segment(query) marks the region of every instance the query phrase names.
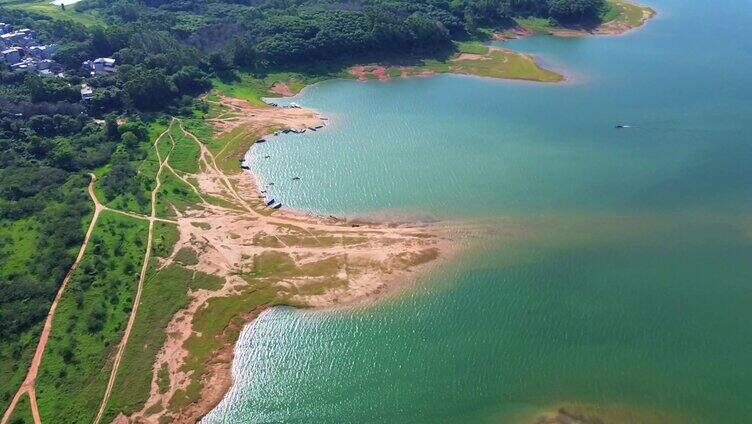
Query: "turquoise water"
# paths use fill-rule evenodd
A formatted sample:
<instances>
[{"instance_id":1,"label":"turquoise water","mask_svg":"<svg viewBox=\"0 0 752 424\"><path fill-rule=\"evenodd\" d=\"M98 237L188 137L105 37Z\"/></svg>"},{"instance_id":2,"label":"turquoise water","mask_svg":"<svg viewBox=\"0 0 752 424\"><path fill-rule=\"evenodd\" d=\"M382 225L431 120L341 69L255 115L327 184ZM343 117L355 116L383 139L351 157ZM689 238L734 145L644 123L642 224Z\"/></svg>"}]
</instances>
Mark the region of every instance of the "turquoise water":
<instances>
[{"instance_id":1,"label":"turquoise water","mask_svg":"<svg viewBox=\"0 0 752 424\"><path fill-rule=\"evenodd\" d=\"M226 398L204 421L211 423L249 422L340 423L530 422L535 412L573 403L603 408L611 422L752 422L752 136L752 41L745 29L752 16L749 1L726 2L662 0L653 4L660 14L645 27L625 36L566 39L531 37L506 43L507 47L536 54L540 61L565 73L571 82L561 85L509 82L449 75L371 83L332 81L312 86L294 101L321 111L332 123L320 132L282 136L252 149L248 156L262 184L288 207L328 214L422 216L483 223L490 231L470 252L422 277L406 295L364 309L310 312L279 308L265 313L242 333L234 364L236 383Z\"/></svg>"}]
</instances>

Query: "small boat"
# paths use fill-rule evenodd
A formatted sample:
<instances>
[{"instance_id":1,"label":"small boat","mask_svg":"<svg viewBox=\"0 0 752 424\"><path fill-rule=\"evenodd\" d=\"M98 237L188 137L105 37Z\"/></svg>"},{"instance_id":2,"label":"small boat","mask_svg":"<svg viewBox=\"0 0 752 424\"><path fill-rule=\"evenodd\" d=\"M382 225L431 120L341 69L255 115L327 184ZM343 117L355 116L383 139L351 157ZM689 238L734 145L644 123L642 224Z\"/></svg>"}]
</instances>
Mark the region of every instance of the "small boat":
<instances>
[{"instance_id":1,"label":"small boat","mask_svg":"<svg viewBox=\"0 0 752 424\"><path fill-rule=\"evenodd\" d=\"M273 204L274 202L275 204L275 199L271 198L273 199L271 199L267 201L266 200L266 205L269 206Z\"/></svg>"},{"instance_id":2,"label":"small boat","mask_svg":"<svg viewBox=\"0 0 752 424\"><path fill-rule=\"evenodd\" d=\"M627 125L619 124L615 126L615 128L620 129L626 128L630 128L630 125Z\"/></svg>"},{"instance_id":3,"label":"small boat","mask_svg":"<svg viewBox=\"0 0 752 424\"><path fill-rule=\"evenodd\" d=\"M263 157L266 159L271 158L269 157L271 156L267 155Z\"/></svg>"},{"instance_id":4,"label":"small boat","mask_svg":"<svg viewBox=\"0 0 752 424\"><path fill-rule=\"evenodd\" d=\"M251 166L245 165L247 164L242 164L241 167L241 169L248 170L252 169L249 167Z\"/></svg>"},{"instance_id":5,"label":"small boat","mask_svg":"<svg viewBox=\"0 0 752 424\"><path fill-rule=\"evenodd\" d=\"M275 131L273 135L276 136L278 136L280 133L280 131Z\"/></svg>"},{"instance_id":6,"label":"small boat","mask_svg":"<svg viewBox=\"0 0 752 424\"><path fill-rule=\"evenodd\" d=\"M269 184L268 182L268 186L274 186L274 182L270 182Z\"/></svg>"},{"instance_id":7,"label":"small boat","mask_svg":"<svg viewBox=\"0 0 752 424\"><path fill-rule=\"evenodd\" d=\"M298 103L292 102L289 104L290 109L291 108L300 108L300 105L296 104Z\"/></svg>"},{"instance_id":8,"label":"small boat","mask_svg":"<svg viewBox=\"0 0 752 424\"><path fill-rule=\"evenodd\" d=\"M280 209L282 207L282 203L277 203L273 205L270 207L273 209Z\"/></svg>"},{"instance_id":9,"label":"small boat","mask_svg":"<svg viewBox=\"0 0 752 424\"><path fill-rule=\"evenodd\" d=\"M308 130L312 131L316 131L316 127L310 126L312 127L308 127Z\"/></svg>"},{"instance_id":10,"label":"small boat","mask_svg":"<svg viewBox=\"0 0 752 424\"><path fill-rule=\"evenodd\" d=\"M266 142L266 140L262 138L255 141L257 142L254 143L262 143Z\"/></svg>"},{"instance_id":11,"label":"small boat","mask_svg":"<svg viewBox=\"0 0 752 424\"><path fill-rule=\"evenodd\" d=\"M289 129L284 129L282 132L286 134L291 132L293 130Z\"/></svg>"},{"instance_id":12,"label":"small boat","mask_svg":"<svg viewBox=\"0 0 752 424\"><path fill-rule=\"evenodd\" d=\"M315 126L314 129L320 129L324 127L324 124L322 124Z\"/></svg>"},{"instance_id":13,"label":"small boat","mask_svg":"<svg viewBox=\"0 0 752 424\"><path fill-rule=\"evenodd\" d=\"M293 177L292 179L293 181L297 181L300 180L300 177Z\"/></svg>"}]
</instances>

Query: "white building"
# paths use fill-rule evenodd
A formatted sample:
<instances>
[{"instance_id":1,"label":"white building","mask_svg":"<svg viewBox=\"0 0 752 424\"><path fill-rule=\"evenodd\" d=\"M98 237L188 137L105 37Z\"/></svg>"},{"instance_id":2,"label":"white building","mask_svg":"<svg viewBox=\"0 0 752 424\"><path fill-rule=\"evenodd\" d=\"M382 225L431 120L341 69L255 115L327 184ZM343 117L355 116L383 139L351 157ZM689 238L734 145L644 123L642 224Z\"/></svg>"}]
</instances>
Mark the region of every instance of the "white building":
<instances>
[{"instance_id":1,"label":"white building","mask_svg":"<svg viewBox=\"0 0 752 424\"><path fill-rule=\"evenodd\" d=\"M82 100L87 101L92 99L93 97L93 88L85 84L83 84L81 89L80 91Z\"/></svg>"},{"instance_id":2,"label":"white building","mask_svg":"<svg viewBox=\"0 0 752 424\"><path fill-rule=\"evenodd\" d=\"M92 61L90 60L83 62L83 68L89 72L91 76L111 73L115 71L115 59L109 58L98 58Z\"/></svg>"}]
</instances>

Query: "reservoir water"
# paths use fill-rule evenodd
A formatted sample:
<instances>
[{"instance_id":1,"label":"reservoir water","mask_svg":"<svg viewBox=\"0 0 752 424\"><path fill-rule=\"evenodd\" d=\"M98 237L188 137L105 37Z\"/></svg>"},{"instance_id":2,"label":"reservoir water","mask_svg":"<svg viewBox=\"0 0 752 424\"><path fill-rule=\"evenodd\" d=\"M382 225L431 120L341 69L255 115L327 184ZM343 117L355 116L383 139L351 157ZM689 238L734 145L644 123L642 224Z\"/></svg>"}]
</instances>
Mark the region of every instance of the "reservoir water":
<instances>
[{"instance_id":1,"label":"reservoir water","mask_svg":"<svg viewBox=\"0 0 752 424\"><path fill-rule=\"evenodd\" d=\"M260 180L287 207L326 214L425 217L477 223L489 229L466 253L421 277L405 294L367 308L327 311L269 310L242 332L233 366L235 384L221 404L203 420L207 423L426 423L449 422L533 423L540 412L564 407L593 413L610 422L679 422L724 423L752 422L752 195L752 39L745 30L752 17L752 4L747 0L654 1L658 16L644 27L624 36L569 39L536 36L505 43L505 47L535 54L542 63L567 74L568 84L550 85L447 75L380 82L329 81L310 87L294 100L329 117L331 124L322 131L283 135L253 148L248 157Z\"/></svg>"}]
</instances>

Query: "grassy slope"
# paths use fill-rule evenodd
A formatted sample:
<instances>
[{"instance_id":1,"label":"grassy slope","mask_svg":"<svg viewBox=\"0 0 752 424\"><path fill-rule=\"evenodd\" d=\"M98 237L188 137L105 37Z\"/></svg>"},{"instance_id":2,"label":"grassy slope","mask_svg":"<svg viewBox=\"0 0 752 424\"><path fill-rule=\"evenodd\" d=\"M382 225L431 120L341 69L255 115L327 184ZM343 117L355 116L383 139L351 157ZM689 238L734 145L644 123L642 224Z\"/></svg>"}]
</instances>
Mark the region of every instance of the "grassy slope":
<instances>
[{"instance_id":1,"label":"grassy slope","mask_svg":"<svg viewBox=\"0 0 752 424\"><path fill-rule=\"evenodd\" d=\"M33 218L27 218L15 221L0 220L0 239L4 239L9 243L4 247L0 247L0 279L12 274L31 276L30 270L34 263L37 246L38 230L38 222ZM43 322L40 321L37 325L21 334L16 340L0 340L0 410L4 411L26 374L28 365L34 353ZM81 223L81 234L83 234L91 219L91 214L86 214ZM76 254L78 247L73 247L68 250L71 258Z\"/></svg>"},{"instance_id":2,"label":"grassy slope","mask_svg":"<svg viewBox=\"0 0 752 424\"><path fill-rule=\"evenodd\" d=\"M70 20L88 27L99 25L100 26L105 26L104 22L94 11L78 12L73 5L67 6L65 10L58 6L52 4L47 0L0 0L0 6L10 9L41 14L56 20Z\"/></svg>"},{"instance_id":3,"label":"grassy slope","mask_svg":"<svg viewBox=\"0 0 752 424\"><path fill-rule=\"evenodd\" d=\"M606 0L607 7L603 12L600 17L601 22L605 23L613 21L626 24L628 26L633 28L641 26L644 22L643 16L643 12L647 12L651 17L655 14L654 10L648 7L622 0ZM562 28L552 24L551 20L531 17L529 18L519 18L515 19L518 25L533 31L547 33Z\"/></svg>"},{"instance_id":4,"label":"grassy slope","mask_svg":"<svg viewBox=\"0 0 752 424\"><path fill-rule=\"evenodd\" d=\"M613 20L625 23L632 27L638 27L644 23L644 12L648 12L650 17L656 13L653 9L633 3L620 0L611 0L608 2L610 7L603 17L603 21L606 22Z\"/></svg>"},{"instance_id":5,"label":"grassy slope","mask_svg":"<svg viewBox=\"0 0 752 424\"><path fill-rule=\"evenodd\" d=\"M157 198L156 212L158 217L175 217L175 209L181 212L185 211L189 206L199 204L200 200L190 187L181 180L174 174L168 170L163 170L161 177L162 184L158 193Z\"/></svg>"},{"instance_id":6,"label":"grassy slope","mask_svg":"<svg viewBox=\"0 0 752 424\"><path fill-rule=\"evenodd\" d=\"M36 386L38 402L43 420L47 422L90 422L94 417L106 383L112 354L119 341L130 311L146 242L147 222L104 211L101 216L83 260L60 302L42 364ZM97 312L104 314L100 326L95 325Z\"/></svg>"},{"instance_id":7,"label":"grassy slope","mask_svg":"<svg viewBox=\"0 0 752 424\"><path fill-rule=\"evenodd\" d=\"M176 145L170 155L169 162L172 168L178 171L195 174L199 171L198 160L200 152L199 147L194 140L184 135L179 125L174 125L171 129L171 134Z\"/></svg>"},{"instance_id":8,"label":"grassy slope","mask_svg":"<svg viewBox=\"0 0 752 424\"><path fill-rule=\"evenodd\" d=\"M507 50L490 50L481 43L464 43L460 47L460 52L467 53L485 55L485 59L479 60L454 60L450 62L450 72L490 77L504 79L510 79L529 80L541 82L554 82L563 81L563 76L540 67L531 56Z\"/></svg>"},{"instance_id":9,"label":"grassy slope","mask_svg":"<svg viewBox=\"0 0 752 424\"><path fill-rule=\"evenodd\" d=\"M26 331L16 340L0 340L0 410L4 411L8 404L13 394L24 378L30 361L34 351L42 323L41 323ZM37 222L32 217L11 222L3 220L0 226L0 239L7 240L7 247L1 248L0 265L0 276L6 276L16 273L27 274L36 247L37 233Z\"/></svg>"},{"instance_id":10,"label":"grassy slope","mask_svg":"<svg viewBox=\"0 0 752 424\"><path fill-rule=\"evenodd\" d=\"M336 73L306 74L292 72L275 72L262 75L252 75L248 73L240 72L236 73L234 79L230 80L226 80L214 79L214 87L220 94L245 100L256 106L264 106L268 105L261 99L264 97L276 97L280 96L269 89L276 83L285 83L293 93L298 93L306 86L326 79L340 77L347 77L346 71L334 72Z\"/></svg>"}]
</instances>

